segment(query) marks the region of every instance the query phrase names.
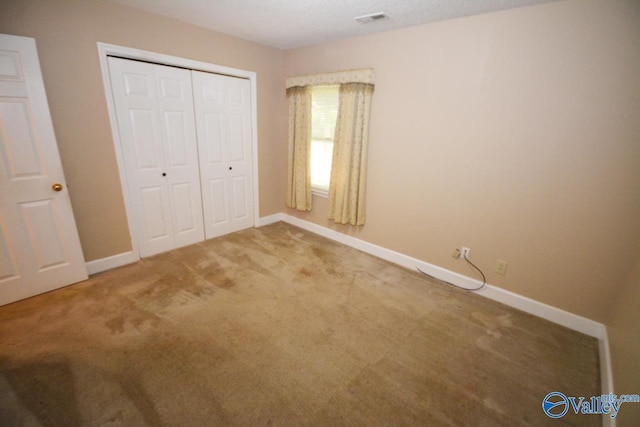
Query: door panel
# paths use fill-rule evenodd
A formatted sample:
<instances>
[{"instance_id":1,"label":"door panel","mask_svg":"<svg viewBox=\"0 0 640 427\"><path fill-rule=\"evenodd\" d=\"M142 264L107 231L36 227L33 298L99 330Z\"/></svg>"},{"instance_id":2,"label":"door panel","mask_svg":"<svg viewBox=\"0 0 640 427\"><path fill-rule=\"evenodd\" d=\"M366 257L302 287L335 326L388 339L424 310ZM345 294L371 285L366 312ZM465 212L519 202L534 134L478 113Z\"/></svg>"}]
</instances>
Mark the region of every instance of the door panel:
<instances>
[{"instance_id":1,"label":"door panel","mask_svg":"<svg viewBox=\"0 0 640 427\"><path fill-rule=\"evenodd\" d=\"M152 96L150 93L150 87L153 86L149 84L148 73L148 69L145 73L139 74L128 72L123 73L123 80L125 87L125 93L129 96L142 96L143 98L147 98Z\"/></svg>"},{"instance_id":2,"label":"door panel","mask_svg":"<svg viewBox=\"0 0 640 427\"><path fill-rule=\"evenodd\" d=\"M164 127L163 138L166 178L173 213L171 217L174 236L175 246L179 247L199 242L204 240L204 230L198 156L191 75L191 71L173 67L154 65L156 80L156 88L158 95L158 105Z\"/></svg>"},{"instance_id":3,"label":"door panel","mask_svg":"<svg viewBox=\"0 0 640 427\"><path fill-rule=\"evenodd\" d=\"M135 152L135 158L137 161L137 166L139 170L151 170L156 172L160 172L161 166L160 157L161 159L161 147L159 146L158 133L154 130L155 122L155 111L152 109L132 109L128 112L130 117L131 135L132 142Z\"/></svg>"},{"instance_id":4,"label":"door panel","mask_svg":"<svg viewBox=\"0 0 640 427\"><path fill-rule=\"evenodd\" d=\"M203 187L209 187L209 191L203 192L203 206L206 239L253 226L253 189L252 164L250 84L249 80L196 71L192 71L200 161L200 170Z\"/></svg>"},{"instance_id":5,"label":"door panel","mask_svg":"<svg viewBox=\"0 0 640 427\"><path fill-rule=\"evenodd\" d=\"M245 144L247 139L244 134L245 129L243 116L234 115L229 117L229 135L228 133L229 142L230 160L234 162L243 162L245 159Z\"/></svg>"},{"instance_id":6,"label":"door panel","mask_svg":"<svg viewBox=\"0 0 640 427\"><path fill-rule=\"evenodd\" d=\"M150 64L109 57L109 66L125 165L140 255L144 257L169 250L175 247L172 227L170 219L171 215L166 180L163 176L164 155L162 147L161 128L156 98L154 65Z\"/></svg>"},{"instance_id":7,"label":"door panel","mask_svg":"<svg viewBox=\"0 0 640 427\"><path fill-rule=\"evenodd\" d=\"M58 151L37 56L34 39L5 35L0 35L0 305L8 303L86 279L87 274ZM62 183L61 191L54 191L51 186L55 183Z\"/></svg>"},{"instance_id":8,"label":"door panel","mask_svg":"<svg viewBox=\"0 0 640 427\"><path fill-rule=\"evenodd\" d=\"M13 124L4 130L2 137L4 143L3 145L5 165L9 174L9 179L23 178L43 175L43 167L39 153L36 139L33 133L34 125L32 117L27 99L10 98L2 97L0 104L0 114L5 122Z\"/></svg>"},{"instance_id":9,"label":"door panel","mask_svg":"<svg viewBox=\"0 0 640 427\"><path fill-rule=\"evenodd\" d=\"M170 166L179 166L186 167L188 166L187 155L187 146L185 125L185 116L183 112L166 111L164 115L165 133L167 136L169 154L168 159Z\"/></svg>"},{"instance_id":10,"label":"door panel","mask_svg":"<svg viewBox=\"0 0 640 427\"><path fill-rule=\"evenodd\" d=\"M233 219L238 220L243 219L247 217L247 209L246 211L247 203L246 197L247 191L247 184L245 176L236 176L232 178L232 190L235 197L233 199L234 206L233 213Z\"/></svg>"},{"instance_id":11,"label":"door panel","mask_svg":"<svg viewBox=\"0 0 640 427\"><path fill-rule=\"evenodd\" d=\"M144 257L204 240L197 148L190 71L182 69L110 57L109 65L123 153L140 255Z\"/></svg>"},{"instance_id":12,"label":"door panel","mask_svg":"<svg viewBox=\"0 0 640 427\"><path fill-rule=\"evenodd\" d=\"M159 84L161 97L167 99L171 98L175 99L184 100L186 95L183 93L181 81L178 79L165 77L159 79ZM189 94L188 99L192 98Z\"/></svg>"},{"instance_id":13,"label":"door panel","mask_svg":"<svg viewBox=\"0 0 640 427\"><path fill-rule=\"evenodd\" d=\"M226 200L227 200L225 188L225 179L209 179L209 189L208 200L210 200L210 213L209 222L205 225L217 225L227 223L227 217Z\"/></svg>"},{"instance_id":14,"label":"door panel","mask_svg":"<svg viewBox=\"0 0 640 427\"><path fill-rule=\"evenodd\" d=\"M176 227L176 233L181 234L188 233L194 230L196 226L194 223L194 214L191 207L192 193L192 187L191 183L187 182L183 183L172 184L171 189L171 193L173 197L172 203L173 202Z\"/></svg>"},{"instance_id":15,"label":"door panel","mask_svg":"<svg viewBox=\"0 0 640 427\"><path fill-rule=\"evenodd\" d=\"M165 189L162 187L150 187L141 189L141 198L142 211L146 219L144 223L147 237L150 241L157 242L160 240L171 240L171 230L169 227L169 223L166 219L164 210L165 204Z\"/></svg>"},{"instance_id":16,"label":"door panel","mask_svg":"<svg viewBox=\"0 0 640 427\"><path fill-rule=\"evenodd\" d=\"M64 239L62 231L60 228L54 201L50 199L23 203L19 203L20 211L20 216L25 228L32 251L36 255L37 265L37 270L40 271L51 267L65 264L67 259L64 252Z\"/></svg>"},{"instance_id":17,"label":"door panel","mask_svg":"<svg viewBox=\"0 0 640 427\"><path fill-rule=\"evenodd\" d=\"M207 148L202 151L202 155L208 156L200 161L205 161L208 165L212 165L221 163L223 158L222 145L223 138L222 133L221 117L220 114L214 113L204 113L202 116L204 123L204 129L198 130L199 136L198 134L199 145Z\"/></svg>"},{"instance_id":18,"label":"door panel","mask_svg":"<svg viewBox=\"0 0 640 427\"><path fill-rule=\"evenodd\" d=\"M6 50L3 48L0 52L0 77L4 82L13 81L22 81L23 72L20 65L21 63L18 52Z\"/></svg>"},{"instance_id":19,"label":"door panel","mask_svg":"<svg viewBox=\"0 0 640 427\"><path fill-rule=\"evenodd\" d=\"M0 223L0 284L6 280L15 278L17 269L9 247L5 238L6 233L3 230L4 226L3 228Z\"/></svg>"}]
</instances>

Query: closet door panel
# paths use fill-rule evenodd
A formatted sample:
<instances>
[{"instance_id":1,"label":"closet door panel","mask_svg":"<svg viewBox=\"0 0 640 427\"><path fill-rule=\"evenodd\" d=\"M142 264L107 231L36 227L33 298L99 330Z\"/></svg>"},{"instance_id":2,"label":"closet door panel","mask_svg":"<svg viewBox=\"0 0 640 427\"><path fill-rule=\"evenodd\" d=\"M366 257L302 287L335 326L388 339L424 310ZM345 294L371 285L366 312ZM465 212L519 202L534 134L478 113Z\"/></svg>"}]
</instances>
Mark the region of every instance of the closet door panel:
<instances>
[{"instance_id":1,"label":"closet door panel","mask_svg":"<svg viewBox=\"0 0 640 427\"><path fill-rule=\"evenodd\" d=\"M245 176L236 176L232 177L232 181L231 185L232 189L232 194L234 194L233 201L233 208L232 212L234 221L238 221L247 218L248 214L247 207L249 202L246 200L247 188L248 184Z\"/></svg>"},{"instance_id":2,"label":"closet door panel","mask_svg":"<svg viewBox=\"0 0 640 427\"><path fill-rule=\"evenodd\" d=\"M214 226L226 223L227 221L227 213L226 202L227 198L226 194L228 193L225 188L225 179L209 179L209 187L208 198L210 202L210 224Z\"/></svg>"},{"instance_id":3,"label":"closet door panel","mask_svg":"<svg viewBox=\"0 0 640 427\"><path fill-rule=\"evenodd\" d=\"M161 166L162 150L157 137L157 133L154 128L156 126L155 119L155 113L153 108L129 108L129 121L131 128L131 141L135 155L135 161L138 170L142 170L161 171Z\"/></svg>"},{"instance_id":4,"label":"closet door panel","mask_svg":"<svg viewBox=\"0 0 640 427\"><path fill-rule=\"evenodd\" d=\"M223 159L227 157L226 148L223 144L227 127L223 116L218 113L198 112L202 125L197 127L200 158L201 181L204 189L202 196L203 209L206 237L210 238L228 233L228 214L225 201L229 192L226 188L225 180L227 164Z\"/></svg>"},{"instance_id":5,"label":"closet door panel","mask_svg":"<svg viewBox=\"0 0 640 427\"><path fill-rule=\"evenodd\" d=\"M229 160L232 162L240 162L245 165L245 156L246 154L244 149L246 144L246 139L244 133L245 129L244 122L245 118L241 115L229 115L229 129L228 133L229 147Z\"/></svg>"},{"instance_id":6,"label":"closet door panel","mask_svg":"<svg viewBox=\"0 0 640 427\"><path fill-rule=\"evenodd\" d=\"M196 71L192 71L200 161L201 178L203 186L208 185L211 191L203 193L203 206L206 239L253 226L253 201L252 172L250 84L248 80Z\"/></svg>"},{"instance_id":7,"label":"closet door panel","mask_svg":"<svg viewBox=\"0 0 640 427\"><path fill-rule=\"evenodd\" d=\"M175 248L199 242L204 240L204 233L197 143L196 138L191 71L178 68L158 65L154 65L156 79L159 111L163 127L163 142L165 162L166 179L173 214L171 218L174 232Z\"/></svg>"},{"instance_id":8,"label":"closet door panel","mask_svg":"<svg viewBox=\"0 0 640 427\"><path fill-rule=\"evenodd\" d=\"M195 196L199 197L199 194L193 195L193 186L189 183L179 183L177 184L172 184L170 187L174 212L174 228L177 235L184 235L192 232L196 229L202 229L202 222L197 223L193 221L201 218L201 212L195 212L192 206L194 197Z\"/></svg>"},{"instance_id":9,"label":"closet door panel","mask_svg":"<svg viewBox=\"0 0 640 427\"><path fill-rule=\"evenodd\" d=\"M154 65L142 62L110 57L109 66L119 131L125 165L129 195L133 212L134 226L140 253L143 257L166 251L175 247L173 235L172 215L164 173L165 155L157 98Z\"/></svg>"},{"instance_id":10,"label":"closet door panel","mask_svg":"<svg viewBox=\"0 0 640 427\"><path fill-rule=\"evenodd\" d=\"M163 187L151 187L141 188L140 193L143 212L147 213L144 224L145 228L145 233L149 241L164 240L170 237L171 231L167 226L168 222L164 216L166 202ZM152 212L156 213L153 215L147 215Z\"/></svg>"},{"instance_id":11,"label":"closet door panel","mask_svg":"<svg viewBox=\"0 0 640 427\"><path fill-rule=\"evenodd\" d=\"M127 174L127 182L133 214L135 231L141 256L148 256L204 240L204 236L197 146L190 70L111 57L109 64L123 155Z\"/></svg>"},{"instance_id":12,"label":"closet door panel","mask_svg":"<svg viewBox=\"0 0 640 427\"><path fill-rule=\"evenodd\" d=\"M248 80L233 78L224 79L222 103L228 115L229 131L228 145L229 149L229 162L231 167L230 182L230 198L232 202L229 213L231 222L230 231L235 231L253 226L253 196L252 179L251 120L250 84Z\"/></svg>"},{"instance_id":13,"label":"closet door panel","mask_svg":"<svg viewBox=\"0 0 640 427\"><path fill-rule=\"evenodd\" d=\"M169 162L168 168L189 166L188 151L188 142L186 136L187 132L185 128L187 126L184 112L169 111L165 111L163 117L163 121L167 138L168 147L167 148L168 153L167 158Z\"/></svg>"},{"instance_id":14,"label":"closet door panel","mask_svg":"<svg viewBox=\"0 0 640 427\"><path fill-rule=\"evenodd\" d=\"M210 167L223 167L222 128L221 118L219 114L213 113L205 113L203 115L205 130L204 128L203 139L201 142L201 146L207 147L201 155L206 156L204 160Z\"/></svg>"}]
</instances>

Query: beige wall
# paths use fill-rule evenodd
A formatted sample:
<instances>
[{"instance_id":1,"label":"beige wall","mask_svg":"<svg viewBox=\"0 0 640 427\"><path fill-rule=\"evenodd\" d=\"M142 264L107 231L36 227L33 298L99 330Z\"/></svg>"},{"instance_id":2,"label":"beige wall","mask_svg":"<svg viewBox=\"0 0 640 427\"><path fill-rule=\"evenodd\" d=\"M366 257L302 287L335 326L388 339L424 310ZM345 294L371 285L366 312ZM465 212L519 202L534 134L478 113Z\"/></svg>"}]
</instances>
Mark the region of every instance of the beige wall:
<instances>
[{"instance_id":1,"label":"beige wall","mask_svg":"<svg viewBox=\"0 0 640 427\"><path fill-rule=\"evenodd\" d=\"M0 32L35 37L55 130L86 261L98 259L129 251L131 247L97 51L97 41L162 53L257 72L260 202L260 214L264 216L281 211L284 194L286 155L286 113L284 105L283 55L281 51L116 4L97 0L26 0L12 1L0 0Z\"/></svg>"},{"instance_id":2,"label":"beige wall","mask_svg":"<svg viewBox=\"0 0 640 427\"><path fill-rule=\"evenodd\" d=\"M606 321L613 289L623 282L634 261L632 256L640 239L640 121L637 116L640 109L640 9L635 1L570 0L415 27L287 51L284 58L287 76L372 66L377 74L370 129L367 223L361 230L332 226L326 219L326 199L314 196L312 214L288 212L468 276L474 273L462 262L451 257L454 247L470 246L472 259L486 272L490 283L600 322ZM497 258L509 262L506 277L493 272Z\"/></svg>"}]
</instances>

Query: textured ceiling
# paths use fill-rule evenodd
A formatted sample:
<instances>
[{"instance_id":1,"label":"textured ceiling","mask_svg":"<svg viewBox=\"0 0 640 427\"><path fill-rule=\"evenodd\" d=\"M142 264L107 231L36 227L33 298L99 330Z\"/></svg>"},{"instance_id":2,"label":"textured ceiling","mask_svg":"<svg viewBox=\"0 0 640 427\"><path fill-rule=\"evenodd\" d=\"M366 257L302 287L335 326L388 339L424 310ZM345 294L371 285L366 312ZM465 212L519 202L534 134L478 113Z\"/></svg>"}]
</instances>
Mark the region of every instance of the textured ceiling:
<instances>
[{"instance_id":1,"label":"textured ceiling","mask_svg":"<svg viewBox=\"0 0 640 427\"><path fill-rule=\"evenodd\" d=\"M311 45L357 35L378 32L449 19L550 2L559 0L113 0L119 3L162 15L280 49L287 49ZM366 24L360 24L354 21L355 17L383 11L390 18Z\"/></svg>"}]
</instances>

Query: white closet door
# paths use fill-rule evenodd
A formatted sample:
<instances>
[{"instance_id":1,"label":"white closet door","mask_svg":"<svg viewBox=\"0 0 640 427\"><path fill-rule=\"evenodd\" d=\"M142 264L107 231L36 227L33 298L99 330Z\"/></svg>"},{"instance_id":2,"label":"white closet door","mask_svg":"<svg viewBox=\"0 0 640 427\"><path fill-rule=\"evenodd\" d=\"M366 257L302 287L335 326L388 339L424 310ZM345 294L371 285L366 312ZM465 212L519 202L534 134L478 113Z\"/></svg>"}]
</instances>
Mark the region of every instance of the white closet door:
<instances>
[{"instance_id":1,"label":"white closet door","mask_svg":"<svg viewBox=\"0 0 640 427\"><path fill-rule=\"evenodd\" d=\"M205 233L207 239L253 226L253 204L252 147L250 82L244 79L196 71L192 71L197 128Z\"/></svg>"},{"instance_id":2,"label":"white closet door","mask_svg":"<svg viewBox=\"0 0 640 427\"><path fill-rule=\"evenodd\" d=\"M0 305L9 303L86 279L87 273L63 173L41 74L35 43L32 38L20 37L0 34Z\"/></svg>"},{"instance_id":3,"label":"white closet door","mask_svg":"<svg viewBox=\"0 0 640 427\"><path fill-rule=\"evenodd\" d=\"M166 176L169 191L172 214L175 246L180 247L199 242L204 240L204 231L201 196L200 179L191 76L189 70L165 66L155 65L156 80L159 110L161 117Z\"/></svg>"},{"instance_id":4,"label":"white closet door","mask_svg":"<svg viewBox=\"0 0 640 427\"><path fill-rule=\"evenodd\" d=\"M197 155L197 149L190 74L188 70L111 57L109 63L112 87L133 214L135 230L141 256L148 256L204 240Z\"/></svg>"}]
</instances>

